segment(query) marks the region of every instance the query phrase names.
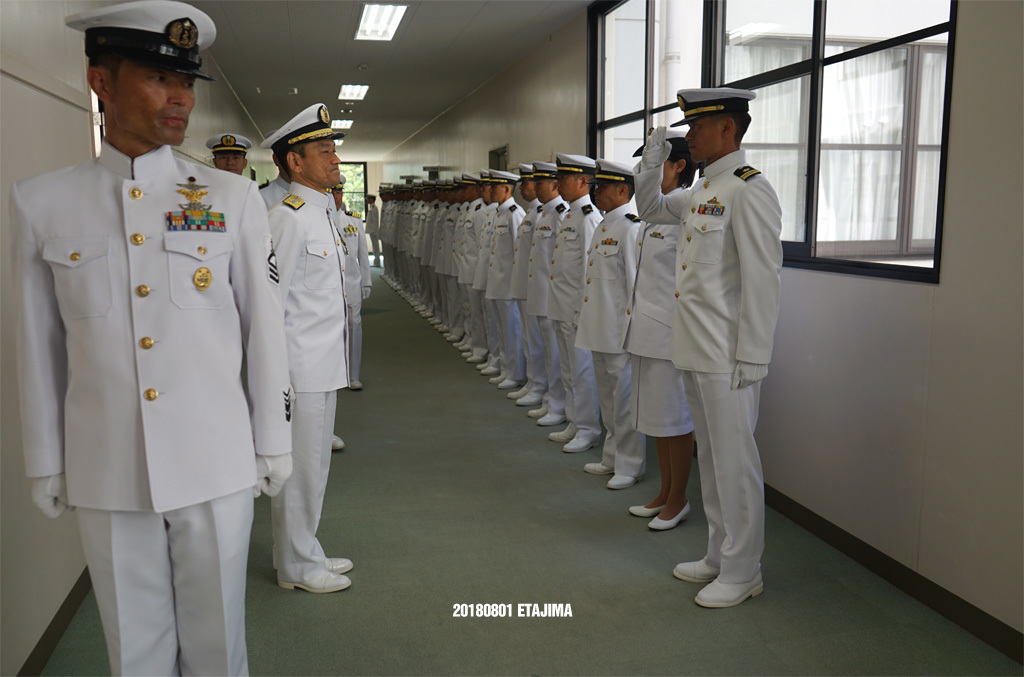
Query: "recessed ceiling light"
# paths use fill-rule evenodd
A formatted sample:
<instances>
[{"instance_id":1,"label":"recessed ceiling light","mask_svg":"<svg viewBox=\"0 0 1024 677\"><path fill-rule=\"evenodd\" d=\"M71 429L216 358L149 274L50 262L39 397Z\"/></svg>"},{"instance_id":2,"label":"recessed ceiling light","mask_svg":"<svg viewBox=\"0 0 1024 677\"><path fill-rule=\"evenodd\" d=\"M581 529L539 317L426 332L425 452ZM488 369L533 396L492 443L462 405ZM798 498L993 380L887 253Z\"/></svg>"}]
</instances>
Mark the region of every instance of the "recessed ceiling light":
<instances>
[{"instance_id":1,"label":"recessed ceiling light","mask_svg":"<svg viewBox=\"0 0 1024 677\"><path fill-rule=\"evenodd\" d=\"M334 142L335 146L339 146L343 145L344 141L344 139L335 139Z\"/></svg>"},{"instance_id":2,"label":"recessed ceiling light","mask_svg":"<svg viewBox=\"0 0 1024 677\"><path fill-rule=\"evenodd\" d=\"M368 90L368 85L358 85L346 84L341 87L338 97L339 100L344 100L348 101L355 100L363 100ZM346 105L350 105L348 102Z\"/></svg>"},{"instance_id":3,"label":"recessed ceiling light","mask_svg":"<svg viewBox=\"0 0 1024 677\"><path fill-rule=\"evenodd\" d=\"M355 35L355 40L380 40L389 41L393 38L408 6L402 5L364 4L359 26Z\"/></svg>"},{"instance_id":4,"label":"recessed ceiling light","mask_svg":"<svg viewBox=\"0 0 1024 677\"><path fill-rule=\"evenodd\" d=\"M275 87L257 86L256 90L258 94L287 95L294 95L298 93L297 87Z\"/></svg>"},{"instance_id":5,"label":"recessed ceiling light","mask_svg":"<svg viewBox=\"0 0 1024 677\"><path fill-rule=\"evenodd\" d=\"M337 118L336 120L332 120L331 127L335 129L350 129L352 126L354 121L349 119L342 120Z\"/></svg>"}]
</instances>

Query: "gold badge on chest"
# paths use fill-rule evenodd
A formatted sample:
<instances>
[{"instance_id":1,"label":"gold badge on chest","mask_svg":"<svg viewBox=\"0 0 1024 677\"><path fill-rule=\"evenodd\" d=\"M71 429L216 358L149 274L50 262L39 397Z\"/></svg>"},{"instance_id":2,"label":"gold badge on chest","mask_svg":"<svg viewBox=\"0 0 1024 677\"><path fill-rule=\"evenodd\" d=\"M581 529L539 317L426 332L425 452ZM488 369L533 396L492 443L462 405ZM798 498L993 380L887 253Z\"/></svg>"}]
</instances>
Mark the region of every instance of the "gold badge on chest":
<instances>
[{"instance_id":1,"label":"gold badge on chest","mask_svg":"<svg viewBox=\"0 0 1024 677\"><path fill-rule=\"evenodd\" d=\"M193 276L193 282L196 288L200 291L204 291L209 288L212 282L212 273L207 267L200 267L195 272Z\"/></svg>"}]
</instances>

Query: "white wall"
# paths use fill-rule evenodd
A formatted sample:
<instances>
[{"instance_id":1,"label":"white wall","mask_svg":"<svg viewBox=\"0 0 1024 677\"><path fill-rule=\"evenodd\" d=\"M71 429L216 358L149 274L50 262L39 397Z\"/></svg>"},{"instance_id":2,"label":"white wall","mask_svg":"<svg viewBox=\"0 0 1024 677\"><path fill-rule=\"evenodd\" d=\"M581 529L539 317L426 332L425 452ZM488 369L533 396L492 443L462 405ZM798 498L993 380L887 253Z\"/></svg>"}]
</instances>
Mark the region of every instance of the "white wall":
<instances>
[{"instance_id":1,"label":"white wall","mask_svg":"<svg viewBox=\"0 0 1024 677\"><path fill-rule=\"evenodd\" d=\"M767 482L808 508L1014 628L1022 630L1024 551L1022 511L1022 456L1024 281L1021 271L1022 239L1022 86L1022 3L978 0L960 3L954 73L940 285L926 285L788 269L783 270L782 302L771 372L764 385L758 433Z\"/></svg>"},{"instance_id":2,"label":"white wall","mask_svg":"<svg viewBox=\"0 0 1024 677\"><path fill-rule=\"evenodd\" d=\"M12 181L92 158L90 101L86 84L82 34L64 27L63 17L108 2L51 2L3 0L0 4L0 232L0 252L9 250L8 196ZM7 269L0 268L0 459L0 674L16 674L85 567L74 514L53 521L43 517L30 501L29 483L24 474L13 335L12 304ZM259 140L260 136L220 76L217 83L197 85L197 104L191 119L189 137L178 153L195 161L208 159L205 138L228 129ZM207 62L216 77L220 75L212 59ZM54 186L54 199L61 199L60 186Z\"/></svg>"},{"instance_id":3,"label":"white wall","mask_svg":"<svg viewBox=\"0 0 1024 677\"><path fill-rule=\"evenodd\" d=\"M586 13L549 36L548 42L489 81L397 148L385 156L384 181L401 182L400 175L414 174L427 179L423 166L457 167L459 173L488 167L488 151L508 145L510 170L520 163L553 160L555 152L584 153L586 149ZM442 172L442 178L449 178L453 172Z\"/></svg>"}]
</instances>

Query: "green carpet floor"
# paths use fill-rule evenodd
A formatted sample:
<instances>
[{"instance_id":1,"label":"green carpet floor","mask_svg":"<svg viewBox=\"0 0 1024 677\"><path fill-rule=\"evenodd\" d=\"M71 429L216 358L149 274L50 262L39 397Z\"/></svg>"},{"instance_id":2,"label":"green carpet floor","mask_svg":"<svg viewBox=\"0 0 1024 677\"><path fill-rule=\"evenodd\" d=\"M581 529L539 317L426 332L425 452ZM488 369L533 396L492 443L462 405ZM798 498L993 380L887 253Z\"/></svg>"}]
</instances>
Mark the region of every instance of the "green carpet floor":
<instances>
[{"instance_id":1,"label":"green carpet floor","mask_svg":"<svg viewBox=\"0 0 1024 677\"><path fill-rule=\"evenodd\" d=\"M470 365L378 277L376 268L373 296L363 305L364 336L363 391L340 391L336 429L348 446L334 456L319 536L328 554L354 560L351 589L321 596L278 588L271 562L269 500L257 500L248 574L247 631L250 671L257 675L720 675L1021 674L1021 666L906 595L771 510L767 514L767 548L763 558L764 594L730 610L706 610L692 602L700 586L672 578L675 563L701 557L707 540L695 464L691 485L692 516L671 532L651 532L626 507L652 499L658 488L657 460L649 442L647 480L617 493L604 488L605 478L584 474L582 464L600 459L598 450L567 455L530 419ZM110 673L95 601L90 592L43 674L101 675ZM471 604L571 604L572 618L455 618L454 605Z\"/></svg>"}]
</instances>

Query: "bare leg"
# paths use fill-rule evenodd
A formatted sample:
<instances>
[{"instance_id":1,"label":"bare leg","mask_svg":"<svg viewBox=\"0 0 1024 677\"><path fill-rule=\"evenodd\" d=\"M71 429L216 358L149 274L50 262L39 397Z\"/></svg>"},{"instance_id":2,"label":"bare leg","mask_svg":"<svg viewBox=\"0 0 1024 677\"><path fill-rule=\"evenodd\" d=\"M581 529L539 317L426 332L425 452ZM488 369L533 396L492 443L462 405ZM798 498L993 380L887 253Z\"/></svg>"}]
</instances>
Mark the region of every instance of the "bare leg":
<instances>
[{"instance_id":1,"label":"bare leg","mask_svg":"<svg viewBox=\"0 0 1024 677\"><path fill-rule=\"evenodd\" d=\"M661 446L659 443L664 442L670 467L669 478L669 488L666 494L665 483L665 473L663 469L662 486L662 494L659 494L659 500L665 494L665 507L658 516L659 520L671 520L687 505L686 490L690 475L693 456L693 432L684 435L665 438L660 438L656 440L659 458L659 465L663 468ZM655 503L649 507L655 507L659 503Z\"/></svg>"},{"instance_id":2,"label":"bare leg","mask_svg":"<svg viewBox=\"0 0 1024 677\"><path fill-rule=\"evenodd\" d=\"M661 486L660 491L656 498L648 502L644 507L649 508L654 508L665 506L670 494L672 479L672 469L670 459L670 450L669 443L673 438L655 437L655 444L658 458L661 481Z\"/></svg>"}]
</instances>

